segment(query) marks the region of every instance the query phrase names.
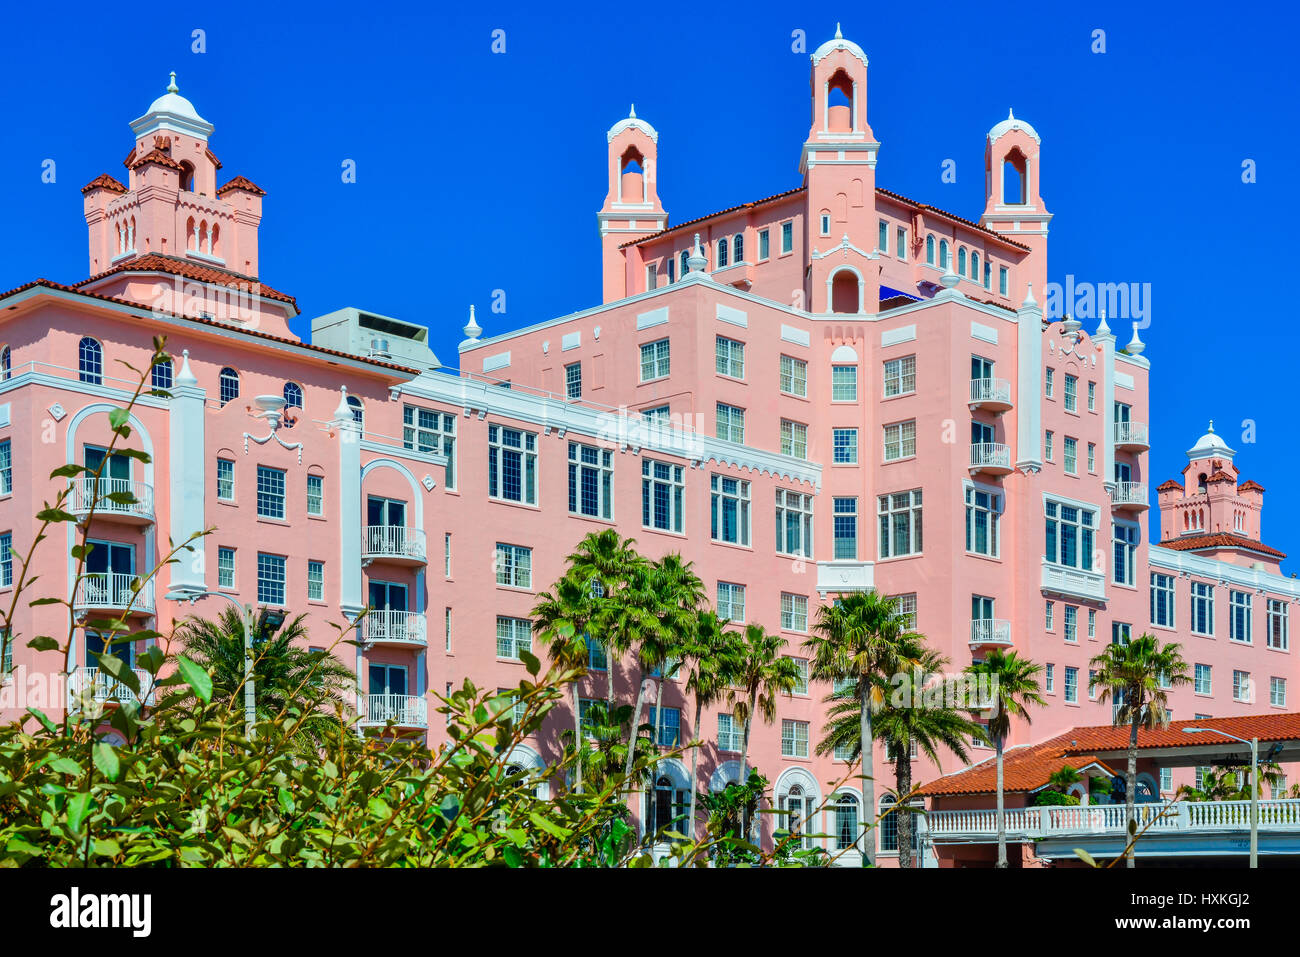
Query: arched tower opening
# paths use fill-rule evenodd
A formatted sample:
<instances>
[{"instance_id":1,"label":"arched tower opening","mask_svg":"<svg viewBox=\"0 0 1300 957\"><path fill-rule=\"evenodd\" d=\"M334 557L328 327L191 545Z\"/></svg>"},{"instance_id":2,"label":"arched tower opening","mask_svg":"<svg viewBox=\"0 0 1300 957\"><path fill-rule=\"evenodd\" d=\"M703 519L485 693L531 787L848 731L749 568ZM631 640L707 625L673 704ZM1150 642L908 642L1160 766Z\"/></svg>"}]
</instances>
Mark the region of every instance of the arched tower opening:
<instances>
[{"instance_id":1,"label":"arched tower opening","mask_svg":"<svg viewBox=\"0 0 1300 957\"><path fill-rule=\"evenodd\" d=\"M833 132L851 132L854 128L854 97L853 81L846 70L838 69L827 82L827 130Z\"/></svg>"},{"instance_id":2,"label":"arched tower opening","mask_svg":"<svg viewBox=\"0 0 1300 957\"><path fill-rule=\"evenodd\" d=\"M629 146L620 159L620 202L646 202L645 183L645 158L635 146Z\"/></svg>"},{"instance_id":3,"label":"arched tower opening","mask_svg":"<svg viewBox=\"0 0 1300 957\"><path fill-rule=\"evenodd\" d=\"M1025 205L1027 201L1028 160L1018 147L1013 147L1004 158L1002 166L1002 201L1004 205Z\"/></svg>"}]
</instances>

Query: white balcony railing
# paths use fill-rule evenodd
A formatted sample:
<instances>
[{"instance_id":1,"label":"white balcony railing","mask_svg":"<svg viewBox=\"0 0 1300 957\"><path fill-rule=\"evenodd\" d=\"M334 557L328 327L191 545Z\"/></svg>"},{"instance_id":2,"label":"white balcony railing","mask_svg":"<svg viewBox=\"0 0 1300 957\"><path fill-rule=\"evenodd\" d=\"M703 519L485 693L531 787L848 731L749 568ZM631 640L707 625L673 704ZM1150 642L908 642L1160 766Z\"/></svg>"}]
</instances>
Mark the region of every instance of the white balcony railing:
<instances>
[{"instance_id":1,"label":"white balcony railing","mask_svg":"<svg viewBox=\"0 0 1300 957\"><path fill-rule=\"evenodd\" d=\"M140 669L132 669L141 689L139 695L108 673L94 666L84 666L77 670L73 677L73 692L79 695L89 691L95 701L106 701L112 699L125 703L139 700L145 696L153 679L148 673Z\"/></svg>"},{"instance_id":2,"label":"white balcony railing","mask_svg":"<svg viewBox=\"0 0 1300 957\"><path fill-rule=\"evenodd\" d=\"M389 610L375 610L368 613L362 621L365 641L372 643L387 643L403 645L423 646L427 644L427 628L425 614L416 612Z\"/></svg>"},{"instance_id":3,"label":"white balcony railing","mask_svg":"<svg viewBox=\"0 0 1300 957\"><path fill-rule=\"evenodd\" d=\"M1145 423L1129 421L1115 423L1115 446L1145 449L1149 448L1147 427Z\"/></svg>"},{"instance_id":4,"label":"white balcony railing","mask_svg":"<svg viewBox=\"0 0 1300 957\"><path fill-rule=\"evenodd\" d=\"M970 645L996 645L1007 646L1011 645L1011 624L1010 620L990 619L975 619L971 621Z\"/></svg>"},{"instance_id":5,"label":"white balcony railing","mask_svg":"<svg viewBox=\"0 0 1300 957\"><path fill-rule=\"evenodd\" d=\"M427 705L425 699L419 696L388 694L371 694L365 696L365 714L362 720L364 724L382 726L391 722L400 727L412 727L421 728L427 726Z\"/></svg>"},{"instance_id":6,"label":"white balcony railing","mask_svg":"<svg viewBox=\"0 0 1300 957\"><path fill-rule=\"evenodd\" d=\"M973 443L970 447L970 470L979 470L1005 474L1011 472L1011 454L1009 446L1001 443Z\"/></svg>"},{"instance_id":7,"label":"white balcony railing","mask_svg":"<svg viewBox=\"0 0 1300 957\"><path fill-rule=\"evenodd\" d=\"M1011 393L1011 385L1008 380L999 378L980 378L970 380L970 405L975 406L987 406L993 408L1010 408L1012 404Z\"/></svg>"},{"instance_id":8,"label":"white balcony railing","mask_svg":"<svg viewBox=\"0 0 1300 957\"><path fill-rule=\"evenodd\" d=\"M1148 508L1148 493L1146 483L1128 482L1117 482L1112 493L1112 505L1119 507Z\"/></svg>"},{"instance_id":9,"label":"white balcony railing","mask_svg":"<svg viewBox=\"0 0 1300 957\"><path fill-rule=\"evenodd\" d=\"M152 485L124 479L83 477L72 481L72 500L71 511L78 516L87 515L93 509L97 517L115 517L152 522L154 517L154 501ZM113 498L125 499L129 495L134 501L114 501Z\"/></svg>"},{"instance_id":10,"label":"white balcony railing","mask_svg":"<svg viewBox=\"0 0 1300 957\"><path fill-rule=\"evenodd\" d=\"M129 609L134 613L151 615L154 611L154 579L141 580L135 574L115 573L87 573L80 582L73 601L74 609L81 611L121 611ZM133 586L139 584L139 593L135 591Z\"/></svg>"},{"instance_id":11,"label":"white balcony railing","mask_svg":"<svg viewBox=\"0 0 1300 957\"><path fill-rule=\"evenodd\" d=\"M1046 592L1100 601L1106 601L1105 586L1105 577L1102 573L1059 565L1044 561L1042 565L1041 589Z\"/></svg>"},{"instance_id":12,"label":"white balcony railing","mask_svg":"<svg viewBox=\"0 0 1300 957\"><path fill-rule=\"evenodd\" d=\"M364 529L363 546L363 559L384 558L406 560L419 563L426 562L426 536L423 529L386 525L368 526Z\"/></svg>"}]
</instances>

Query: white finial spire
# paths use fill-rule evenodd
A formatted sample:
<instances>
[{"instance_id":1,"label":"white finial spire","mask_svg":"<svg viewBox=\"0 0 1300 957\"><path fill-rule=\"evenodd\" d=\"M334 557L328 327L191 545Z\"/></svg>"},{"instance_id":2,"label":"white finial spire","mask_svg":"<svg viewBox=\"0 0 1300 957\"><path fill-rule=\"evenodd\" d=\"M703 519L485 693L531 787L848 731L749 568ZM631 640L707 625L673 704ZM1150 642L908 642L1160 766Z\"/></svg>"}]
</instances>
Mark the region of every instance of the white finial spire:
<instances>
[{"instance_id":1,"label":"white finial spire","mask_svg":"<svg viewBox=\"0 0 1300 957\"><path fill-rule=\"evenodd\" d=\"M170 81L165 92L174 93L178 93L178 87L176 83L176 71L170 71Z\"/></svg>"},{"instance_id":2,"label":"white finial spire","mask_svg":"<svg viewBox=\"0 0 1300 957\"><path fill-rule=\"evenodd\" d=\"M1100 321L1095 334L1097 336L1109 335L1111 331L1106 320L1106 310L1102 306L1100 318Z\"/></svg>"},{"instance_id":3,"label":"white finial spire","mask_svg":"<svg viewBox=\"0 0 1300 957\"><path fill-rule=\"evenodd\" d=\"M477 323L475 317L475 307L471 303L469 319L467 323L463 328L463 332L469 341L477 341L482 332L481 328Z\"/></svg>"},{"instance_id":4,"label":"white finial spire","mask_svg":"<svg viewBox=\"0 0 1300 957\"><path fill-rule=\"evenodd\" d=\"M835 39L842 39L841 25L838 21L835 34Z\"/></svg>"},{"instance_id":5,"label":"white finial spire","mask_svg":"<svg viewBox=\"0 0 1300 957\"><path fill-rule=\"evenodd\" d=\"M690 272L698 272L702 273L707 264L707 260L700 245L699 233L695 233L694 238L694 246L687 260L687 265Z\"/></svg>"},{"instance_id":6,"label":"white finial spire","mask_svg":"<svg viewBox=\"0 0 1300 957\"><path fill-rule=\"evenodd\" d=\"M1013 109L1009 107L1008 120L1015 120L1014 116Z\"/></svg>"},{"instance_id":7,"label":"white finial spire","mask_svg":"<svg viewBox=\"0 0 1300 957\"><path fill-rule=\"evenodd\" d=\"M629 118L636 118L635 107L633 102L630 108Z\"/></svg>"},{"instance_id":8,"label":"white finial spire","mask_svg":"<svg viewBox=\"0 0 1300 957\"><path fill-rule=\"evenodd\" d=\"M1133 334L1131 339L1125 348L1128 353L1135 356L1141 355L1145 348L1144 344L1140 338L1138 330L1139 324L1136 320L1133 324Z\"/></svg>"},{"instance_id":9,"label":"white finial spire","mask_svg":"<svg viewBox=\"0 0 1300 957\"><path fill-rule=\"evenodd\" d=\"M182 365L176 377L176 384L183 386L198 386L198 381L191 368L189 361L189 350L187 349L182 352Z\"/></svg>"},{"instance_id":10,"label":"white finial spire","mask_svg":"<svg viewBox=\"0 0 1300 957\"><path fill-rule=\"evenodd\" d=\"M1213 419L1210 419L1209 422L1208 432L1214 433Z\"/></svg>"},{"instance_id":11,"label":"white finial spire","mask_svg":"<svg viewBox=\"0 0 1300 957\"><path fill-rule=\"evenodd\" d=\"M345 384L341 388L341 395L340 402L334 412L334 419L337 421L352 421L353 418L351 409L348 404L348 391Z\"/></svg>"},{"instance_id":12,"label":"white finial spire","mask_svg":"<svg viewBox=\"0 0 1300 957\"><path fill-rule=\"evenodd\" d=\"M1021 305L1021 309L1026 308L1035 307L1038 305L1033 296L1032 289L1032 283L1028 283L1027 286L1026 296Z\"/></svg>"}]
</instances>

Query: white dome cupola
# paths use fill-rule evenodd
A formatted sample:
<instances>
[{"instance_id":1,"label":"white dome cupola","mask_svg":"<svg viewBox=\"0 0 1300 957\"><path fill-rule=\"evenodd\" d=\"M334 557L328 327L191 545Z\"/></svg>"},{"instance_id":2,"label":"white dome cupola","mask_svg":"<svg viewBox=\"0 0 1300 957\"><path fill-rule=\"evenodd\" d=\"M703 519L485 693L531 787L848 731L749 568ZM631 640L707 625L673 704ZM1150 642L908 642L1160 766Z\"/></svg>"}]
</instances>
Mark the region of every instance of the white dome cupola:
<instances>
[{"instance_id":1,"label":"white dome cupola","mask_svg":"<svg viewBox=\"0 0 1300 957\"><path fill-rule=\"evenodd\" d=\"M172 70L169 83L164 94L153 101L145 114L131 122L130 126L137 139L159 131L169 131L190 135L203 140L209 139L214 129L213 125L199 115L190 101L179 94L176 82L176 73Z\"/></svg>"}]
</instances>

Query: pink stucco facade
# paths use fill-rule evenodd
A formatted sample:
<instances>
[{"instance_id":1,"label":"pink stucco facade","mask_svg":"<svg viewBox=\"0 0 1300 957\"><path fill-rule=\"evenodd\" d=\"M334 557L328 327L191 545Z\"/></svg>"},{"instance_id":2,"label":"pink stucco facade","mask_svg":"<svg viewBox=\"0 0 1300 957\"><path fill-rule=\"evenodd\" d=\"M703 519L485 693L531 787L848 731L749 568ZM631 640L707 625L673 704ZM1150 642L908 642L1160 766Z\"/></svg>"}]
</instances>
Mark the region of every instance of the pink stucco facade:
<instances>
[{"instance_id":1,"label":"pink stucco facade","mask_svg":"<svg viewBox=\"0 0 1300 957\"><path fill-rule=\"evenodd\" d=\"M441 368L415 326L355 309L314 319L312 344L289 333L297 302L259 281L256 238L264 193L241 175L220 186L210 127L173 87L134 123L128 185L104 175L85 188L90 278L74 288L34 282L0 296L0 442L7 442L11 476L0 485L0 526L24 552L52 469L107 441L107 413L131 388L122 361L143 369L153 335L168 335L171 398L146 396L137 407L131 442L154 457L120 473L149 504L92 520L112 575L151 569L172 541L214 527L195 552L166 569L134 620L164 633L191 609L214 615L225 602L207 598L194 609L164 598L167 589L199 589L308 614L315 646L334 643L333 623L375 606L356 647L336 648L356 668L364 725L397 724L437 745L444 734L434 695L465 681L508 689L525 673L509 650L536 599L562 572L564 557L585 533L613 526L651 556L680 551L732 616L782 633L797 658L819 605L857 588L904 596L917 626L958 670L992 647L1011 647L1051 669L1046 707L1013 733L1013 746L1109 719L1109 709L1088 698L1088 660L1114 638L1149 631L1180 642L1205 679L1172 692L1177 717L1284 711L1295 671L1285 626L1300 589L1261 540L1262 487L1238 475L1232 452L1212 430L1191 448L1186 476L1155 491L1148 469L1149 369L1136 328L1126 345L1109 325L1044 319L1048 214L1038 132L1013 116L993 126L985 145L988 201L977 222L892 193L877 184L877 138L867 119L867 55L838 36L812 54L812 124L799 156L802 181L765 199L672 227L656 187L658 130L633 114L608 131L609 189L600 213L602 304L514 332L467 325L456 371ZM749 761L772 780L778 801L799 794L832 833L846 763L814 757L826 687L783 699L776 723L755 727ZM737 773L721 707L709 708L699 729L679 682L665 681L663 706L677 710L682 739L703 739L699 781L690 782L686 763L666 759L662 774L674 790L718 785ZM113 608L117 578L77 599L73 622L62 607L18 608L12 627L21 636L73 633L78 664L88 664L82 616ZM26 680L52 668L20 640L0 702L0 717L67 702L28 700ZM70 587L67 535L38 552L44 587ZM560 712L518 761L551 760L571 716ZM290 398L286 422L271 436L262 396ZM619 693L630 701L638 674L616 662ZM1154 497L1167 544L1147 540ZM938 769L916 761L918 781L958 769L951 759ZM606 675L592 671L581 694L600 698ZM877 750L878 793L890 771Z\"/></svg>"}]
</instances>

